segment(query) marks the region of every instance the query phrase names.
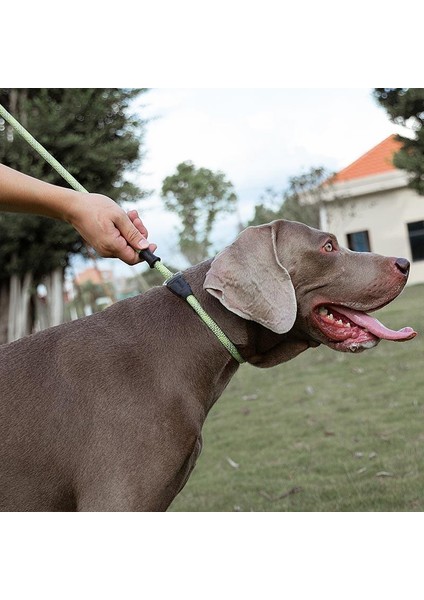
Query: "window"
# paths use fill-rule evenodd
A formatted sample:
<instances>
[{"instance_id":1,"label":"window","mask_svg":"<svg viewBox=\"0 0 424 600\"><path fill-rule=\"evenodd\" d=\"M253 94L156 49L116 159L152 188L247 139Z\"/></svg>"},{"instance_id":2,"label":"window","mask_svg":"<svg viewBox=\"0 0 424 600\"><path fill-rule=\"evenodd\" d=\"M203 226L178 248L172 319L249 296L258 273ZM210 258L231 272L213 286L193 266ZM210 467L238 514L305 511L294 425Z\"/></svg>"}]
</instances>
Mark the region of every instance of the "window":
<instances>
[{"instance_id":1,"label":"window","mask_svg":"<svg viewBox=\"0 0 424 600\"><path fill-rule=\"evenodd\" d=\"M356 232L348 234L347 235L348 248L355 251L362 252L370 252L370 247L369 236L368 231L359 231L361 232Z\"/></svg>"},{"instance_id":2,"label":"window","mask_svg":"<svg viewBox=\"0 0 424 600\"><path fill-rule=\"evenodd\" d=\"M412 257L413 261L424 260L424 221L417 221L419 222L409 223L408 226L408 231Z\"/></svg>"}]
</instances>

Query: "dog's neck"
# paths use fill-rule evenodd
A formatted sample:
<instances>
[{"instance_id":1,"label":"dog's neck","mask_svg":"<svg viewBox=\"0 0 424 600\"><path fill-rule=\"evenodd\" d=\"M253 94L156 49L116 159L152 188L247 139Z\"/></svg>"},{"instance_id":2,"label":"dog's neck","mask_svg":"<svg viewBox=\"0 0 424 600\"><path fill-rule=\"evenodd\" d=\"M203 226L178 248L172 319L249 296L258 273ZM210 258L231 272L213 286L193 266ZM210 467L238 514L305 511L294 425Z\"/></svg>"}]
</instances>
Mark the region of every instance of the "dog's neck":
<instances>
[{"instance_id":1,"label":"dog's neck","mask_svg":"<svg viewBox=\"0 0 424 600\"><path fill-rule=\"evenodd\" d=\"M207 260L186 270L184 276L191 286L194 294L204 308L217 323L229 338L237 347L246 361L260 367L271 367L291 359L309 347L308 341L299 341L299 335L293 336L292 331L285 334L276 334L255 322L244 319L233 313L223 306L220 301L207 292L203 287L206 274L210 267L211 260Z\"/></svg>"},{"instance_id":2,"label":"dog's neck","mask_svg":"<svg viewBox=\"0 0 424 600\"><path fill-rule=\"evenodd\" d=\"M203 286L206 274L210 267L212 260L208 260L191 267L184 272L184 277L190 285L196 298L197 298L203 308L219 326L238 349L243 352L243 357L246 358L245 353L249 344L249 332L248 321L232 313L227 309L214 297L205 290Z\"/></svg>"}]
</instances>

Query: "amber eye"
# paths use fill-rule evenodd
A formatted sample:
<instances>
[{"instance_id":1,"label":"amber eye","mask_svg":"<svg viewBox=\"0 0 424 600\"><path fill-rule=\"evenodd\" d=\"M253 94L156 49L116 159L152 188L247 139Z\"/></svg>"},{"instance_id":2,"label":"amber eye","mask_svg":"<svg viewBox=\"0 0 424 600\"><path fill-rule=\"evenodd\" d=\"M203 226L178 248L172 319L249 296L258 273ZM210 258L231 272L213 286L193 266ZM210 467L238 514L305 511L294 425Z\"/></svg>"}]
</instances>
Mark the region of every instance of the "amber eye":
<instances>
[{"instance_id":1,"label":"amber eye","mask_svg":"<svg viewBox=\"0 0 424 600\"><path fill-rule=\"evenodd\" d=\"M334 249L333 244L331 242L327 242L324 247L324 250L327 252L332 252Z\"/></svg>"}]
</instances>

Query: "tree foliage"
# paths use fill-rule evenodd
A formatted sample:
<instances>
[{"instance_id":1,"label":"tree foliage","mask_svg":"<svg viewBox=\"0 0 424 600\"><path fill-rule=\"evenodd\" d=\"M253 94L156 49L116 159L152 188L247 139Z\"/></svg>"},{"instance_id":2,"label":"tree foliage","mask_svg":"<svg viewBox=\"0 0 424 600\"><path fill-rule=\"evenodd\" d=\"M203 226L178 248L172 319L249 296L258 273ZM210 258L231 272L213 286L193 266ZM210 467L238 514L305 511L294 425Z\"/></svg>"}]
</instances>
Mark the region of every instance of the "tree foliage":
<instances>
[{"instance_id":1,"label":"tree foliage","mask_svg":"<svg viewBox=\"0 0 424 600\"><path fill-rule=\"evenodd\" d=\"M140 198L144 193L125 177L125 173L139 164L142 156L143 127L144 123L138 116L128 114L130 103L144 90L114 89L0 89L0 102L31 132L34 137L54 155L83 186L90 191L106 194L118 202ZM83 243L78 233L65 223L37 216L10 214L0 214L0 279L7 279L10 275L33 271L36 281L55 268L67 266L71 254L83 251ZM60 176L8 125L0 118L0 162L25 173L51 183L67 186Z\"/></svg>"},{"instance_id":2,"label":"tree foliage","mask_svg":"<svg viewBox=\"0 0 424 600\"><path fill-rule=\"evenodd\" d=\"M414 134L413 138L397 135L398 139L402 142L402 147L394 156L393 162L397 168L406 170L410 177L409 186L423 196L424 193L424 88L374 88L373 95L380 105L385 108L391 121L396 124L404 126L412 130Z\"/></svg>"},{"instance_id":3,"label":"tree foliage","mask_svg":"<svg viewBox=\"0 0 424 600\"><path fill-rule=\"evenodd\" d=\"M211 233L218 214L235 211L237 199L232 183L226 179L225 174L219 171L215 172L205 168L196 168L192 162L186 161L178 165L174 174L165 178L162 187L162 195L166 208L178 215L181 221L181 228L179 232L179 246L181 252L192 265L208 257L208 253L211 245Z\"/></svg>"},{"instance_id":4,"label":"tree foliage","mask_svg":"<svg viewBox=\"0 0 424 600\"><path fill-rule=\"evenodd\" d=\"M319 227L319 202L321 198L323 184L328 181L332 173L323 167L312 167L311 169L289 179L286 189L278 192L271 188L267 188L259 204L255 206L254 218L247 224L252 225L257 225L277 219L284 219L302 222L312 227Z\"/></svg>"}]
</instances>

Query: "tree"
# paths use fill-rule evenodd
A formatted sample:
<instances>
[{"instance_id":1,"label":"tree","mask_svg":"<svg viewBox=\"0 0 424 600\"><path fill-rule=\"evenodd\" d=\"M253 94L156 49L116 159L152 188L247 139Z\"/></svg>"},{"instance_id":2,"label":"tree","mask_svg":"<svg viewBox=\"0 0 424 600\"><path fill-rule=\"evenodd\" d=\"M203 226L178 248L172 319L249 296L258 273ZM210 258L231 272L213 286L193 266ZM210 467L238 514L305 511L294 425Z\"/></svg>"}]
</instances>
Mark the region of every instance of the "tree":
<instances>
[{"instance_id":1,"label":"tree","mask_svg":"<svg viewBox=\"0 0 424 600\"><path fill-rule=\"evenodd\" d=\"M409 186L423 196L424 194L424 88L375 88L373 94L378 103L386 110L390 119L393 123L407 127L415 133L412 139L400 135L396 136L402 143L402 147L394 156L393 163L397 168L406 170L410 177Z\"/></svg>"},{"instance_id":2,"label":"tree","mask_svg":"<svg viewBox=\"0 0 424 600\"><path fill-rule=\"evenodd\" d=\"M130 114L130 105L144 90L118 89L0 89L0 103L31 132L33 136L56 157L87 190L106 194L118 202L142 198L146 194L126 178L126 173L140 164L145 122L138 116ZM26 215L0 214L0 342L9 341L33 331L36 286L43 281L49 290L58 290L55 294L59 302L62 295L58 281L63 282L63 272L73 254L87 252L83 240L73 228L65 223L41 217ZM66 186L61 177L6 123L0 119L0 162L11 167L48 182ZM50 325L61 320L61 311L52 306Z\"/></svg>"},{"instance_id":3,"label":"tree","mask_svg":"<svg viewBox=\"0 0 424 600\"><path fill-rule=\"evenodd\" d=\"M205 168L196 168L192 162L186 161L178 165L175 174L165 178L162 187L162 196L167 209L177 214L181 220L181 228L179 232L179 246L181 252L192 265L207 258L211 243L211 233L218 214L235 211L237 199L232 183L226 179L224 173L219 171L215 172Z\"/></svg>"},{"instance_id":4,"label":"tree","mask_svg":"<svg viewBox=\"0 0 424 600\"><path fill-rule=\"evenodd\" d=\"M332 173L323 167L313 167L308 171L304 172L299 175L290 178L286 189L280 192L276 192L273 188L267 188L264 195L261 199L261 203L255 206L255 211L254 216L248 225L257 225L277 219L284 219L302 222L313 227L319 227L319 203L322 197L323 191L323 185L328 183Z\"/></svg>"}]
</instances>

